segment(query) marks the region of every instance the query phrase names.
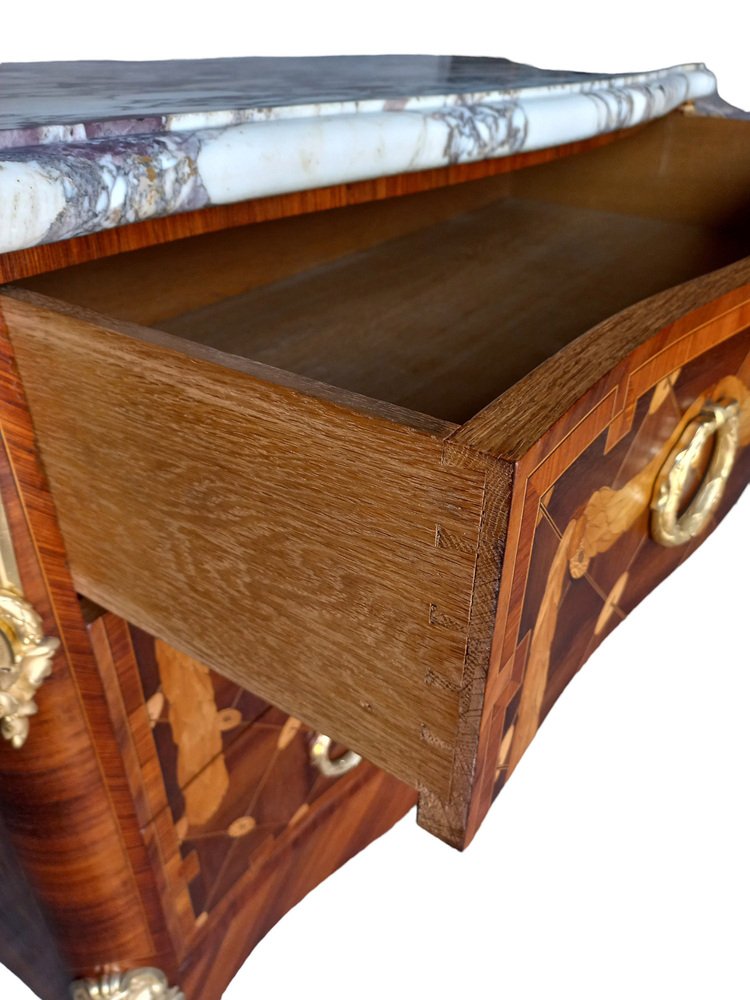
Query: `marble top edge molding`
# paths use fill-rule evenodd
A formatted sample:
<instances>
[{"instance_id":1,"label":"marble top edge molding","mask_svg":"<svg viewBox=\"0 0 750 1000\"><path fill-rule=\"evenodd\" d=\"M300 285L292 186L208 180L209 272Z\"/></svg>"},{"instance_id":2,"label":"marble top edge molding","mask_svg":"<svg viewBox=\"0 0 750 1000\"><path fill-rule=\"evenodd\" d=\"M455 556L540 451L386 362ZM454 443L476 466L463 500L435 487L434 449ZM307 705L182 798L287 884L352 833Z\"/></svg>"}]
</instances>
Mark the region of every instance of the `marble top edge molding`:
<instances>
[{"instance_id":1,"label":"marble top edge molding","mask_svg":"<svg viewBox=\"0 0 750 1000\"><path fill-rule=\"evenodd\" d=\"M539 69L502 59L407 57L395 64L390 75L372 70L398 57L312 57L308 59L236 59L138 63L0 64L0 149L137 134L190 131L250 122L405 110L429 112L457 104L489 104L515 98L527 100L654 84L678 74L708 74L716 88L716 80L703 63L690 63L653 71L625 74L593 74ZM231 67L269 63L276 67L271 79L232 80ZM64 67L34 90L34 68ZM195 73L188 83L184 77L162 81L161 77L171 66L184 67L182 74ZM321 67L321 77L313 81L309 76L318 64L339 69L331 80ZM137 93L126 85L135 71L140 71ZM307 69L307 78L295 82L294 67ZM289 76L286 93L278 76L285 68ZM202 65L220 68L200 74ZM345 80L345 69L356 75ZM109 72L95 73L103 65ZM458 68L436 70L442 65ZM77 69L75 86L72 69ZM80 67L92 67L87 74Z\"/></svg>"},{"instance_id":2,"label":"marble top edge molding","mask_svg":"<svg viewBox=\"0 0 750 1000\"><path fill-rule=\"evenodd\" d=\"M415 72L411 76L413 96L389 97L405 82L391 79L385 85L363 79L358 98L263 105L259 91L241 107L178 110L144 119L112 118L0 131L0 252L8 252L165 215L254 198L516 154L583 140L659 118L685 103L716 95L716 79L703 64L694 63L643 73L602 76L538 70L501 60L458 61L449 60L430 85ZM221 103L221 80L214 79L213 103ZM367 69L371 77L381 64L374 58ZM445 76L458 81L451 92L445 88ZM286 60L288 64L310 64L311 60ZM162 106L178 106L176 97ZM306 94L316 90L308 79Z\"/></svg>"}]
</instances>

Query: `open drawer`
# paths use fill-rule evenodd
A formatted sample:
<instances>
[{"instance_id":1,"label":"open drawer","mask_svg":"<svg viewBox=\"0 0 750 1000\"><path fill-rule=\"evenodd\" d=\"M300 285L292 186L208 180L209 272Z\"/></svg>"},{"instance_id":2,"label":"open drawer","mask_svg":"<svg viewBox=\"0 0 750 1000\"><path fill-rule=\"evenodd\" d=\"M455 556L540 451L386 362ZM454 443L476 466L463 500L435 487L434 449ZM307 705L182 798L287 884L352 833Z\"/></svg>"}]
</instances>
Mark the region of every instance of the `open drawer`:
<instances>
[{"instance_id":1,"label":"open drawer","mask_svg":"<svg viewBox=\"0 0 750 1000\"><path fill-rule=\"evenodd\" d=\"M0 305L17 358L79 592L348 746L419 791L421 824L455 845L465 845L557 695L600 640L709 530L748 479L750 421L750 124L676 114L602 149L518 172L391 201L232 229L72 267L3 290Z\"/></svg>"}]
</instances>

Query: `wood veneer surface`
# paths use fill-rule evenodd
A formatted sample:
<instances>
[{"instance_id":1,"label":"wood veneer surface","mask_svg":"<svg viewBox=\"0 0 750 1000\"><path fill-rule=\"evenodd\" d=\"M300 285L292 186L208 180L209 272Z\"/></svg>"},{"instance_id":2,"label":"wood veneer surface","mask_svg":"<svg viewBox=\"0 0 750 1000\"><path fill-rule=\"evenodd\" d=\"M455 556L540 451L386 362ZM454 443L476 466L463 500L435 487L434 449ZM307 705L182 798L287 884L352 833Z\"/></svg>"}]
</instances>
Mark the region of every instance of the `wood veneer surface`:
<instances>
[{"instance_id":1,"label":"wood veneer surface","mask_svg":"<svg viewBox=\"0 0 750 1000\"><path fill-rule=\"evenodd\" d=\"M512 468L477 451L502 449L508 436L530 433L524 409L515 412L513 427L492 418L506 397L446 438L306 396L214 362L162 334L118 325L20 290L3 301L59 507L76 582L81 591L344 742L420 790L421 821L453 843L464 843L476 765L487 763L477 740L479 720L490 712L495 695L486 687L495 605L503 562ZM540 385L540 409L534 420L547 419L541 440L552 450L592 406L595 414L628 374L664 345L688 343L699 354L746 324L748 262L742 262L627 310L591 332L591 358L582 358L579 341L556 355L563 372L579 370L577 402L553 423L569 388L553 366L527 378ZM573 463L577 455L565 447L554 460ZM606 373L587 390L597 366Z\"/></svg>"},{"instance_id":2,"label":"wood veneer surface","mask_svg":"<svg viewBox=\"0 0 750 1000\"><path fill-rule=\"evenodd\" d=\"M37 694L38 713L32 717L28 739L20 750L3 741L0 745L0 802L4 831L35 895L58 950L40 958L39 969L49 970L49 985L40 990L44 1000L60 1000L57 985L63 975L98 975L104 963L123 966L154 964L174 972L174 955L113 728L107 709L102 682L86 632L68 568L53 501L40 463L26 402L4 323L0 320L0 489L26 598L43 619L44 634L61 638L50 675ZM28 940L44 940L45 929L31 904L26 910Z\"/></svg>"},{"instance_id":3,"label":"wood veneer surface","mask_svg":"<svg viewBox=\"0 0 750 1000\"><path fill-rule=\"evenodd\" d=\"M561 378L557 392L547 392L546 419L559 414L517 460L497 610L497 622L487 678L469 820L461 834L469 839L563 688L601 641L664 578L700 545L746 486L750 472L750 292L750 266L747 261L650 301L624 313L620 338L615 318L592 333L590 365L573 344L567 351L580 369L576 402L565 404L566 377ZM721 502L705 529L687 545L667 549L650 538L649 513L654 478L688 422L696 417L705 401L735 400L740 407L739 452ZM492 408L456 433L454 440L476 438L504 453L508 437L500 399L496 416ZM603 360L599 338L611 338L607 372L587 388L586 379ZM542 367L537 375L548 388L555 376ZM616 365L610 365L630 336L630 350Z\"/></svg>"},{"instance_id":4,"label":"wood veneer surface","mask_svg":"<svg viewBox=\"0 0 750 1000\"><path fill-rule=\"evenodd\" d=\"M301 897L400 818L415 804L416 792L365 762L337 779L321 775L309 760L313 735L303 724L171 647L106 612L95 617L89 627L130 786L158 882L179 966L173 977L191 1000L218 1000L240 964L260 939ZM332 746L334 757L345 748Z\"/></svg>"}]
</instances>

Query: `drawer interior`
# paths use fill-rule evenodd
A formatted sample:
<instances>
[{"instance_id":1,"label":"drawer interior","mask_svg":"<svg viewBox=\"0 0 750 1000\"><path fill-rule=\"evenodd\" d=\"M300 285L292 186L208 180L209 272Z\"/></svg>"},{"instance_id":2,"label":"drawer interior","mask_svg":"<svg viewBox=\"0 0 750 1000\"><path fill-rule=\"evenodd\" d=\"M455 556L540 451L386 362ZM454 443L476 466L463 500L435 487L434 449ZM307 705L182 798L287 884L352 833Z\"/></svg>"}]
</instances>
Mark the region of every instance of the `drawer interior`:
<instances>
[{"instance_id":1,"label":"drawer interior","mask_svg":"<svg viewBox=\"0 0 750 1000\"><path fill-rule=\"evenodd\" d=\"M393 200L227 230L93 262L23 282L27 287L118 318L156 327L215 348L448 421L462 423L576 336L630 304L750 254L750 127L745 123L676 114L607 146L514 173Z\"/></svg>"}]
</instances>

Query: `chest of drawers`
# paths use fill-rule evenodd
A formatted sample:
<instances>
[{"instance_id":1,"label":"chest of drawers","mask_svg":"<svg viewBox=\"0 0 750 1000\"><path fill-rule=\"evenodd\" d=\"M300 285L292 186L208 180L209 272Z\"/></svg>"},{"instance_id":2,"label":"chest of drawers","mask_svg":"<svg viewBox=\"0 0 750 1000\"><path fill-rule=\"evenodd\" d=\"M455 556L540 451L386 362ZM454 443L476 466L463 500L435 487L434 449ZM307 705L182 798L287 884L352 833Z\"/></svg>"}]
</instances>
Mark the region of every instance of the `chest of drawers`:
<instances>
[{"instance_id":1,"label":"chest of drawers","mask_svg":"<svg viewBox=\"0 0 750 1000\"><path fill-rule=\"evenodd\" d=\"M18 88L38 89L37 109L0 114L0 212L8 221L1 260L3 495L7 523L5 736L0 763L7 850L38 898L27 937L53 940L48 967L20 966L43 998L75 978L79 996L163 996L177 982L189 1000L216 998L253 944L302 895L417 802L419 824L454 846L465 847L564 686L617 623L706 536L747 483L750 439L750 126L717 101L711 74L697 65L618 79L544 73L498 60L244 60L150 67L150 91L139 69L83 64L62 106L51 99L55 67L0 68Z\"/></svg>"}]
</instances>

